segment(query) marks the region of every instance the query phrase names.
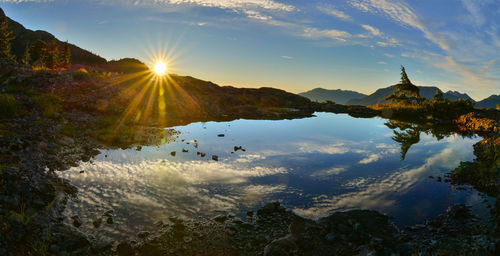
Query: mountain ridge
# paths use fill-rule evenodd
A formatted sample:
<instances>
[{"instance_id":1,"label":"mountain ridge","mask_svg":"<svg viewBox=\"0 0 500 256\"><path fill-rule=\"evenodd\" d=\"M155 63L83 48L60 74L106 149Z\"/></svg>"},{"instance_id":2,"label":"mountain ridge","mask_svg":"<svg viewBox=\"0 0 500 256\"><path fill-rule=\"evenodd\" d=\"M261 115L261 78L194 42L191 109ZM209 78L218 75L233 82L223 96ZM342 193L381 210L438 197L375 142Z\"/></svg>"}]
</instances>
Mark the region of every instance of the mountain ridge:
<instances>
[{"instance_id":1,"label":"mountain ridge","mask_svg":"<svg viewBox=\"0 0 500 256\"><path fill-rule=\"evenodd\" d=\"M335 102L339 104L344 104L351 99L360 98L367 96L367 95L355 91L349 90L337 89L331 90L333 89L316 88L305 92L299 93L297 95L303 96L313 101L323 102L328 100Z\"/></svg>"},{"instance_id":2,"label":"mountain ridge","mask_svg":"<svg viewBox=\"0 0 500 256\"><path fill-rule=\"evenodd\" d=\"M476 108L496 108L496 104L500 104L500 95L492 95L476 103Z\"/></svg>"},{"instance_id":3,"label":"mountain ridge","mask_svg":"<svg viewBox=\"0 0 500 256\"><path fill-rule=\"evenodd\" d=\"M363 98L359 99L354 99L350 100L345 104L352 105L364 105L362 106L374 105L378 103L388 103L385 100L386 97L391 94L396 90L390 86L388 87L378 89L373 93ZM443 93L443 97L450 100L465 99L474 101L470 96L465 93L461 93L456 91L450 91L444 92L437 87L433 86L417 86L420 90L420 96L430 100L433 98L437 90Z\"/></svg>"}]
</instances>

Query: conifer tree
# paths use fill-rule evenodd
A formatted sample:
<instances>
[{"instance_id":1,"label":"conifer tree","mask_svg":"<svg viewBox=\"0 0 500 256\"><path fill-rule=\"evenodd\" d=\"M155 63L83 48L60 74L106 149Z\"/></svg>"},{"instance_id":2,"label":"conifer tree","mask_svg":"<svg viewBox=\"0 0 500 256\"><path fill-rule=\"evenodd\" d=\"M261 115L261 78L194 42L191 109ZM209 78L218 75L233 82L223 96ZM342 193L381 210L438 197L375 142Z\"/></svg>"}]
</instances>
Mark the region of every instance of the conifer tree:
<instances>
[{"instance_id":1,"label":"conifer tree","mask_svg":"<svg viewBox=\"0 0 500 256\"><path fill-rule=\"evenodd\" d=\"M59 51L57 43L55 39L52 39L47 45L44 52L45 52L44 64L47 68L54 69L58 67L60 57L59 56Z\"/></svg>"},{"instance_id":2,"label":"conifer tree","mask_svg":"<svg viewBox=\"0 0 500 256\"><path fill-rule=\"evenodd\" d=\"M71 56L69 44L67 42L65 43L64 43L60 56L60 66L64 68L65 68L69 67L70 63L70 60Z\"/></svg>"},{"instance_id":3,"label":"conifer tree","mask_svg":"<svg viewBox=\"0 0 500 256\"><path fill-rule=\"evenodd\" d=\"M412 84L407 75L404 67L401 65L401 83L391 86L396 90L392 94L386 97L386 100L391 102L396 103L410 104L414 102L420 102L419 89L418 87Z\"/></svg>"},{"instance_id":4,"label":"conifer tree","mask_svg":"<svg viewBox=\"0 0 500 256\"><path fill-rule=\"evenodd\" d=\"M7 58L12 59L14 58L11 52L11 46L10 41L14 39L13 32L13 31L8 28L8 22L7 17L3 14L4 15L0 15L0 58Z\"/></svg>"},{"instance_id":5,"label":"conifer tree","mask_svg":"<svg viewBox=\"0 0 500 256\"><path fill-rule=\"evenodd\" d=\"M31 56L30 47L31 49L30 45L27 45L25 49L25 51L22 59L22 63L26 65L30 65L31 63Z\"/></svg>"},{"instance_id":6,"label":"conifer tree","mask_svg":"<svg viewBox=\"0 0 500 256\"><path fill-rule=\"evenodd\" d=\"M42 40L38 40L36 41L30 45L30 51L32 63L35 63L33 64L44 66L45 55L45 49L47 48L47 44L43 41Z\"/></svg>"},{"instance_id":7,"label":"conifer tree","mask_svg":"<svg viewBox=\"0 0 500 256\"><path fill-rule=\"evenodd\" d=\"M432 100L432 102L440 102L444 100L444 98L443 94L440 90L436 90L436 92Z\"/></svg>"}]
</instances>

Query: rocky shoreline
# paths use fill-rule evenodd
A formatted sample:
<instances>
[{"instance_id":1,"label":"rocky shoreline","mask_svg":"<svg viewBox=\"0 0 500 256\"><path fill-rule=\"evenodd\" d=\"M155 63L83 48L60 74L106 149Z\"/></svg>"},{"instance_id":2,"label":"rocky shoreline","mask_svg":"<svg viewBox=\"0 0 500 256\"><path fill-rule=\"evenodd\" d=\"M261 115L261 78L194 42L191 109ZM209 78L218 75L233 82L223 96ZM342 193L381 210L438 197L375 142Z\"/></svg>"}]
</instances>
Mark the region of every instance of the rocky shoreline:
<instances>
[{"instance_id":1,"label":"rocky shoreline","mask_svg":"<svg viewBox=\"0 0 500 256\"><path fill-rule=\"evenodd\" d=\"M276 202L265 205L255 212L248 212L245 221L231 215L220 215L211 220L193 220L185 221L171 216L167 222L157 222L155 230L138 232L136 240L121 242L117 247L115 253L121 256L130 255L414 255L418 253L425 255L492 255L498 251L498 239L493 241L491 223L479 223L464 204L453 206L435 220L399 231L390 221L390 217L371 210L354 210L343 212L337 212L315 221L299 217Z\"/></svg>"}]
</instances>

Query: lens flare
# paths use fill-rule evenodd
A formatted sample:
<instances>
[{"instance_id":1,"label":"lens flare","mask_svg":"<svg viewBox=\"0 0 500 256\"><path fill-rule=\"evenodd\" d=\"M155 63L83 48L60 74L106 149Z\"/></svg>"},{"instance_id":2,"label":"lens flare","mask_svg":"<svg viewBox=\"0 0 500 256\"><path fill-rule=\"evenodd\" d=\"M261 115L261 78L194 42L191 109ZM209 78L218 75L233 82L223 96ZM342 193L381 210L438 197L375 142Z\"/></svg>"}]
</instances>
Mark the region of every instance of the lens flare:
<instances>
[{"instance_id":1,"label":"lens flare","mask_svg":"<svg viewBox=\"0 0 500 256\"><path fill-rule=\"evenodd\" d=\"M161 75L160 76L165 74L167 70L167 66L164 61L159 61L155 63L154 67L154 71L157 75Z\"/></svg>"}]
</instances>

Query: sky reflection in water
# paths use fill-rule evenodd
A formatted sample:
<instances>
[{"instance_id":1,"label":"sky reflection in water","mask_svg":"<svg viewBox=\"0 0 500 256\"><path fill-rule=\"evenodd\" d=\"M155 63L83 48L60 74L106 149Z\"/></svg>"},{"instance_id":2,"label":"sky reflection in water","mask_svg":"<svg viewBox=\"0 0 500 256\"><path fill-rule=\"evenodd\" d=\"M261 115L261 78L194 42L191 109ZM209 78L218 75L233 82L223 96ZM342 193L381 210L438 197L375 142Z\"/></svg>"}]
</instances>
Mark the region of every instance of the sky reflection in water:
<instances>
[{"instance_id":1,"label":"sky reflection in water","mask_svg":"<svg viewBox=\"0 0 500 256\"><path fill-rule=\"evenodd\" d=\"M195 123L182 127L174 127L182 133L175 142L157 147L143 147L140 152L134 149L122 150L105 150L91 163L85 163L61 174L79 188L79 199L69 204L67 210L72 214L77 214L84 220L84 230L96 232L90 223L108 209L114 209L114 225L104 224L102 228L108 236L129 235L149 227L156 221L173 215L191 218L199 216L210 217L222 212L244 213L270 201L278 200L301 216L313 218L326 215L332 211L357 208L378 210L393 216L396 223L402 225L418 223L442 213L450 204L460 203L479 204L480 200L476 192L452 190L448 184L429 179L430 175L441 176L458 166L461 161L473 160L472 145L480 140L451 136L438 141L430 135L421 134L419 143L411 147L405 160L401 160L400 145L392 140L393 131L384 125L385 119L358 119L343 115L317 113L317 117L294 120L269 121L241 120L226 122ZM234 146L242 146L246 151L233 152ZM210 160L212 155L218 155L219 161ZM205 157L197 156L197 151L206 153ZM170 155L170 151L176 151L176 157Z\"/></svg>"}]
</instances>

